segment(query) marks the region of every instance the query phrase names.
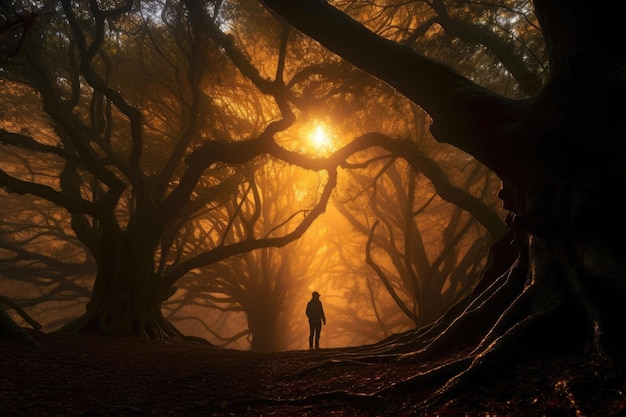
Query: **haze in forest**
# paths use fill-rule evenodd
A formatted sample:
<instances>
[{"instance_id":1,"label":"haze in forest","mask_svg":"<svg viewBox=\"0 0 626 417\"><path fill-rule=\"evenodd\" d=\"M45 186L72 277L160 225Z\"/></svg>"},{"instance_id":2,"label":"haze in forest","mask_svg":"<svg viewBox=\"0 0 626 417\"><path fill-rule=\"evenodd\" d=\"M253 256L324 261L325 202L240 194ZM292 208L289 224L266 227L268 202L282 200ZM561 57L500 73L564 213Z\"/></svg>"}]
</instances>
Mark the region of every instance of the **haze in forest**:
<instances>
[{"instance_id":1,"label":"haze in forest","mask_svg":"<svg viewBox=\"0 0 626 417\"><path fill-rule=\"evenodd\" d=\"M474 289L487 262L489 244L504 234L504 211L497 195L501 182L490 170L457 148L435 141L429 132L431 120L425 112L384 83L360 71L267 13L257 1L233 2L213 2L189 11L176 2L142 1L139 7L125 8L123 2L101 3L99 11L69 3L59 4L33 26L18 54L0 66L2 204L0 208L0 294L22 309L9 311L18 323L28 327L24 314L42 325L43 330L94 328L104 333L170 337L179 334L203 338L218 346L243 350L276 351L306 348L309 329L304 310L313 290L321 293L329 324L322 329L322 348L370 344L393 334L428 325ZM436 12L419 2L378 11L356 5L347 9L374 30L383 22L393 29L383 36L402 42L419 42L423 52L474 75L478 82L513 98L523 94L509 72L480 47L447 37L439 25L426 25ZM515 48L525 56L531 69L541 78L543 53L533 21L524 21L522 11L486 7L480 20L515 32ZM354 140L381 136L410 144L423 164L417 169L385 148L374 146L346 146ZM472 213L449 197L450 193L476 202ZM265 155L269 136L281 150ZM254 140L259 149L236 146Z\"/></svg>"}]
</instances>

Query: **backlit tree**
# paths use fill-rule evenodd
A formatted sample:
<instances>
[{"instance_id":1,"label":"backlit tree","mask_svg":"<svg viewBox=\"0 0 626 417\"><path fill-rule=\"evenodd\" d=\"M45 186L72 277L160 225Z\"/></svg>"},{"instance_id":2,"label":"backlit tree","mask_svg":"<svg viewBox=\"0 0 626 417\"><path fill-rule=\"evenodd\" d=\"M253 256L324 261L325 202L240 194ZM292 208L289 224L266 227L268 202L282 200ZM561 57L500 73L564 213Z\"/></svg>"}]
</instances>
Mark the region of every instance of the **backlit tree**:
<instances>
[{"instance_id":1,"label":"backlit tree","mask_svg":"<svg viewBox=\"0 0 626 417\"><path fill-rule=\"evenodd\" d=\"M624 248L619 195L614 186L623 179L624 142L623 97L625 90L625 49L611 47L621 36L619 27L626 5L615 0L596 7L578 0L559 2L535 0L532 11L522 3L517 16L541 28L548 56L548 77L541 87L516 69L515 62L505 61L507 48L499 51L485 37L472 38L498 57L526 94L524 98L506 97L473 81L448 65L428 57L413 48L374 33L354 19L324 1L300 1L265 0L265 4L289 22L359 68L382 79L424 109L432 118L431 133L440 141L450 143L474 156L497 174L503 183L500 195L509 214L508 223L511 233L494 251L494 260L473 298L435 325L418 334L407 348L415 359L424 359L458 345L473 344L472 352L457 359L449 367L452 378L442 389L445 393L459 387L493 358L515 358L522 353L549 354L553 352L580 354L597 367L597 376L610 377L622 373L626 341L622 328L626 312L624 308ZM461 28L452 25L456 17L445 9L446 1L432 1L433 8L439 9L434 21L453 36L469 38L476 26ZM460 7L455 16L462 16L465 2L449 2ZM597 25L589 24L590 12L599 20ZM474 17L475 23L482 23L479 15Z\"/></svg>"}]
</instances>

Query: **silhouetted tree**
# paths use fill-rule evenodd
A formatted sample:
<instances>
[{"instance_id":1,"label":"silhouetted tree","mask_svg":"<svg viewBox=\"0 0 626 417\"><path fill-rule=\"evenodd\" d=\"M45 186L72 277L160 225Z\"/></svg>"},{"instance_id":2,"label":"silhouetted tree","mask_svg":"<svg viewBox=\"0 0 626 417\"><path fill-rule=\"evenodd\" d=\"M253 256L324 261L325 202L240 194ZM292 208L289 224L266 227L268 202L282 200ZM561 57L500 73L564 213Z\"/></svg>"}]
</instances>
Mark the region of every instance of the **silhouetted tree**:
<instances>
[{"instance_id":1,"label":"silhouetted tree","mask_svg":"<svg viewBox=\"0 0 626 417\"><path fill-rule=\"evenodd\" d=\"M186 233L189 218L216 209L227 200L240 198L238 184L246 175L241 166L268 152L264 143L292 123L294 117L285 104L287 91L283 79L286 36L274 55L279 67L275 80L265 79L219 26L223 21L218 8L198 9L200 2L190 2L191 12L182 3L168 4L156 9L136 9L133 0L107 6L92 2L88 7L66 0L59 2L55 13L41 19L26 34L20 53L7 61L2 70L11 86L23 85L35 91L41 98L46 122L33 131L0 131L2 144L19 150L22 159L5 164L0 172L0 184L14 193L35 195L64 208L71 218L72 231L90 253L98 269L86 312L65 330L96 331L105 334L144 336L153 338L180 337L180 333L161 315L161 302L173 294L175 283L190 271L257 248L282 246L299 237L324 208L335 182L331 172L325 190L304 215L292 221L286 234L257 235L254 226L263 202L257 199L250 219L236 213L212 231L226 233L214 241L218 244L195 253L173 246L177 233ZM240 88L258 89L270 98L266 102L256 100L252 112L263 120L257 124L244 111L244 103L233 103L219 83L227 77L236 79ZM245 231L240 240L229 237L230 225L241 221ZM278 106L286 117L267 124L264 112L273 113ZM245 144L234 139L246 135L257 138ZM152 25L155 10L161 13L161 23ZM46 162L32 170L37 159ZM152 147L163 152L145 152ZM327 169L318 163L314 170Z\"/></svg>"},{"instance_id":2,"label":"silhouetted tree","mask_svg":"<svg viewBox=\"0 0 626 417\"><path fill-rule=\"evenodd\" d=\"M244 311L245 297L233 297L219 282L220 260L260 248L282 246L298 238L324 209L335 182L335 169L354 153L378 143L380 138L368 137L325 160L284 150L302 151L285 140L284 130L295 121L292 105L306 115L323 114L324 106L331 102L335 120L352 123L346 101L358 102L371 81L337 60L326 63L324 53L292 47L286 31L261 24L272 20L253 1L234 8L230 3L171 2L163 5L158 2L119 2L119 8L92 4L86 9L68 1L46 5L53 13L37 13L36 25L21 33L21 51L1 68L13 108L2 127L0 139L10 152L5 153L2 184L16 194L30 193L60 207L58 225L50 225L53 235L77 250L59 262L32 240L15 235L6 250L19 251L21 258L38 257L41 264L29 270L8 256L14 279L27 278L43 292L40 297L19 300L24 307L51 301L82 302L90 294L86 315L66 328L70 331L94 330L107 334L146 335L157 338L178 336L179 332L162 318L161 302L175 294L165 307L169 318L187 303L230 314ZM328 171L327 182L317 197L309 200L305 215L292 217L282 236L259 234L255 224L268 205L247 188L264 153L316 171ZM244 330L225 337L227 344L246 334ZM251 207L247 212L238 205L245 199ZM40 218L23 219L24 227ZM84 274L96 273L95 283ZM213 329L208 329L218 340L221 336ZM40 97L44 113L38 111ZM297 46L307 43L299 37ZM223 32L229 26L237 31Z\"/></svg>"},{"instance_id":3,"label":"silhouetted tree","mask_svg":"<svg viewBox=\"0 0 626 417\"><path fill-rule=\"evenodd\" d=\"M188 292L203 292L208 299L219 300L225 310L234 311L234 306L246 316L247 331L236 332L238 336L248 338L250 348L254 351L276 351L285 350L291 337L284 312L294 294L305 284L307 264L297 261L301 257L310 254L311 250L301 250L300 243L295 242L280 248L262 248L245 253L199 268L201 279L188 284L184 278L177 287ZM293 208L301 205L300 200L316 199L322 185L317 175L308 176L306 172L281 162L269 160L259 167L246 185L247 191L237 205L231 204L222 219L214 219L208 223L204 217L201 223L191 226L197 233L209 226L220 225L231 230L233 242L243 240L253 227L257 236L267 236L289 233L291 219L305 216L305 211L293 212ZM210 230L205 230L206 236L192 239L201 248L197 251L201 254L220 243L210 241ZM213 236L220 237L231 235L222 231ZM232 222L237 217L248 220L240 222ZM315 263L310 258L308 263Z\"/></svg>"},{"instance_id":4,"label":"silhouetted tree","mask_svg":"<svg viewBox=\"0 0 626 417\"><path fill-rule=\"evenodd\" d=\"M455 206L443 202L426 179L417 177L410 169L393 159L383 160L372 186L366 187L369 176L354 178L361 183L366 182L361 188L367 190L367 198L357 199L357 205L371 207L371 212L358 211L348 205L339 207L343 214L364 236L369 236L362 249L366 254L366 261L374 271L404 315L417 327L429 324L439 317L449 306L471 292L485 263L490 236L475 222L475 218ZM463 184L466 188L477 185L481 164L475 164L474 170L467 169L469 173ZM430 175L438 186L448 178L435 162L430 161L433 168L440 176ZM498 214L485 204L480 210L488 212L497 220ZM490 231L497 238L502 234L497 227ZM503 221L499 229L504 230ZM484 184L489 187L489 180ZM465 195L470 198L468 190Z\"/></svg>"},{"instance_id":5,"label":"silhouetted tree","mask_svg":"<svg viewBox=\"0 0 626 417\"><path fill-rule=\"evenodd\" d=\"M431 130L436 139L458 146L492 169L502 180L501 198L510 214L508 223L512 234L494 250L494 261L483 277L483 282L465 309L453 310L440 323L426 330L406 348L422 359L464 343L476 344L471 353L455 359L449 375L460 374L442 388L445 393L463 384L492 358L525 353L569 352L585 356L603 377L622 373L626 339L622 330L626 312L624 308L624 234L619 196L613 185L624 179L624 134L622 97L625 91L624 49L611 47L621 37L619 21L626 7L622 1L612 1L597 7L581 1L558 2L535 0L533 4L549 56L548 77L541 89L502 57L502 62L529 95L523 99L512 99L485 88L446 65L429 58L414 49L377 35L324 1L265 0L265 4L302 31L363 70L382 79L423 108L433 119ZM451 17L440 11L436 18L445 30L453 30ZM589 25L590 11L595 13L603 24ZM459 33L469 37L471 28L459 28ZM432 6L443 9L444 1L433 1ZM519 16L533 20L529 10ZM499 53L481 37L491 52Z\"/></svg>"}]
</instances>

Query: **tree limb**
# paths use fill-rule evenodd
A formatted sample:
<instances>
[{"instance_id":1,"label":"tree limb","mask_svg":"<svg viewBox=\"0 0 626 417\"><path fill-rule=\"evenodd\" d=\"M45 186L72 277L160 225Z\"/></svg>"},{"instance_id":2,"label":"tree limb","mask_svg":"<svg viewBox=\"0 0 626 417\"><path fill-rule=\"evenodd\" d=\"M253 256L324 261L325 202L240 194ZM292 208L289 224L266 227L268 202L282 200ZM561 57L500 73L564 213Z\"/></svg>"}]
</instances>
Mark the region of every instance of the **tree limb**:
<instances>
[{"instance_id":1,"label":"tree limb","mask_svg":"<svg viewBox=\"0 0 626 417\"><path fill-rule=\"evenodd\" d=\"M511 127L519 120L524 109L521 103L501 96L473 82L445 64L429 58L405 46L378 36L350 17L322 0L301 1L281 0L263 0L264 4L304 33L312 37L329 49L361 69L388 83L406 97L422 107L433 118L432 133L438 140L450 143L472 155L503 178L510 177L519 178L520 167L510 162L520 160Z\"/></svg>"}]
</instances>

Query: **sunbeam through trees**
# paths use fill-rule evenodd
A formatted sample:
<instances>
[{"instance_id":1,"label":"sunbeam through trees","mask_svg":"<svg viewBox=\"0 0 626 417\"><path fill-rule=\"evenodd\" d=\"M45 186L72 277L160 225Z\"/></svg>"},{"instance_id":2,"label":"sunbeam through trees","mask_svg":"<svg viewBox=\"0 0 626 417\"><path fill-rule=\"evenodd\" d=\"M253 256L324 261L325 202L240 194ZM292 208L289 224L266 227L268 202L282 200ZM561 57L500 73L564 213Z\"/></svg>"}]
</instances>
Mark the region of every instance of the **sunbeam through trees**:
<instances>
[{"instance_id":1,"label":"sunbeam through trees","mask_svg":"<svg viewBox=\"0 0 626 417\"><path fill-rule=\"evenodd\" d=\"M18 1L0 7L0 194L0 301L4 321L17 323L22 338L31 334L79 335L207 345L213 349L267 353L307 350L309 326L303 310L313 291L321 292L328 323L322 330L321 348L332 350L315 369L354 364L425 364L423 369L365 393L346 386L334 399L380 401L428 385L430 391L393 409L406 415L428 415L489 378L506 378L504 369L566 358L586 363L586 376L613 393L623 388L626 341L622 327L626 318L622 229L618 186L624 173L623 96L626 78L623 47L612 47L621 36L619 19L626 6L617 0L598 6L575 0L565 2L504 0L486 3L459 1L192 0ZM572 395L569 409L582 413L569 372L547 385ZM294 394L293 401L315 402Z\"/></svg>"}]
</instances>

